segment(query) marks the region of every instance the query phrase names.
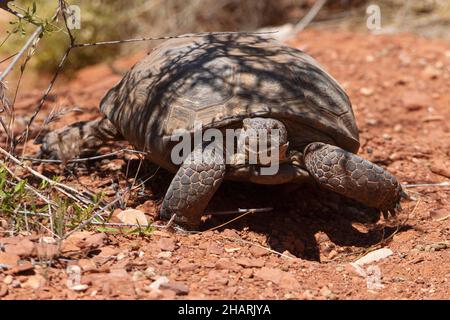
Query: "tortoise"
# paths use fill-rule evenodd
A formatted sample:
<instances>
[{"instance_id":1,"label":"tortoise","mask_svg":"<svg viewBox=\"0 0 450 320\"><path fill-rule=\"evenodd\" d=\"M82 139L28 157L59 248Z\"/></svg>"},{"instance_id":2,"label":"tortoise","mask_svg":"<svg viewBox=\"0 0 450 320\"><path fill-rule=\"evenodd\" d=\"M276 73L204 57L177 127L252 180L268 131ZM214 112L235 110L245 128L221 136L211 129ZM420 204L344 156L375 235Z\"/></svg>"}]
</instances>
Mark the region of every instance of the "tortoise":
<instances>
[{"instance_id":1,"label":"tortoise","mask_svg":"<svg viewBox=\"0 0 450 320\"><path fill-rule=\"evenodd\" d=\"M187 229L199 228L201 217L210 200L224 179L250 182L260 184L312 183L382 212L385 216L394 215L400 208L400 199L407 196L397 179L388 171L356 154L360 146L358 128L349 98L337 81L317 62L304 52L259 35L244 34L203 34L170 39L159 45L125 74L122 80L106 93L100 103L101 119L76 123L58 131L49 132L42 140L41 154L48 157L59 158L90 153L109 140L127 140L139 150L144 150L149 160L175 174L161 205L159 215L163 219L174 218L174 222ZM261 170L267 163L250 163L246 157L243 163L226 162L220 152L208 150L208 143L197 144L181 163L173 163L171 156L176 143L171 137L182 128L192 136L196 131L194 123L201 120L203 132L211 127L223 131L227 129L257 130L279 130L279 168L274 175L262 175ZM198 162L194 150L205 151Z\"/></svg>"}]
</instances>

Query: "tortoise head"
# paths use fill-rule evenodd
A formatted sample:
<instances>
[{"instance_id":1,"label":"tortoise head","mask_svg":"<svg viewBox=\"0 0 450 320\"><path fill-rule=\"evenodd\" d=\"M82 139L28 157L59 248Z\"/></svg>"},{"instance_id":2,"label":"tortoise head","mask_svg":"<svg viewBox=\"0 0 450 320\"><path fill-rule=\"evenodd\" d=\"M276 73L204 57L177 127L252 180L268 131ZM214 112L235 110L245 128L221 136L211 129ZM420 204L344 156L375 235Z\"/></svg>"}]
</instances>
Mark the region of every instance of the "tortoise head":
<instances>
[{"instance_id":1,"label":"tortoise head","mask_svg":"<svg viewBox=\"0 0 450 320\"><path fill-rule=\"evenodd\" d=\"M269 165L273 158L277 157L278 162L285 160L287 156L287 152L289 144L287 140L287 131L283 123L278 120L270 118L247 118L243 120L243 124L241 132L241 138L244 142L244 150L250 161L253 159L257 161L258 164L265 165Z\"/></svg>"}]
</instances>

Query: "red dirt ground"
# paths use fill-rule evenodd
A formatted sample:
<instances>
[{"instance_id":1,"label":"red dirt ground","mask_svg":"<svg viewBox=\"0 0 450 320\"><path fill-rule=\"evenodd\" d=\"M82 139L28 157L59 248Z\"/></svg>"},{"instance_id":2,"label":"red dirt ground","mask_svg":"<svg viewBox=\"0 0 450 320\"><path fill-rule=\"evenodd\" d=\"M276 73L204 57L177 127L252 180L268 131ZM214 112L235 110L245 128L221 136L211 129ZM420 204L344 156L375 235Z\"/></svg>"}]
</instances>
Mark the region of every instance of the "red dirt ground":
<instances>
[{"instance_id":1,"label":"red dirt ground","mask_svg":"<svg viewBox=\"0 0 450 320\"><path fill-rule=\"evenodd\" d=\"M450 295L450 240L449 235L450 187L421 187L406 189L416 200L404 201L399 220L404 222L401 228L383 220L371 228L332 211L310 211L308 203L321 200L314 190L232 183L225 183L214 198L208 210L234 210L240 207L247 208L274 207L274 211L248 215L217 230L190 235L171 232L163 229L146 236L92 232L78 232L60 245L39 242L40 236L34 234L0 238L0 262L21 257L20 266L0 272L0 299L179 299L241 299L448 299ZM409 34L377 35L311 30L288 42L312 55L344 86L352 101L361 133L361 155L391 171L405 184L448 182L450 178L450 44ZM120 78L120 74L140 57L136 56L119 62L113 68L101 65L82 70L73 81L59 84L44 109L41 119L56 105L81 106L90 112L66 114L54 125L58 127L76 120L96 118L96 108L101 96ZM113 199L117 185L123 187L130 183L137 166L137 160L129 155L112 160L105 160L76 169L78 180L70 175L62 182L96 191L104 191ZM127 207L138 207L151 218L170 181L170 174L162 172L153 177L143 193L129 199ZM382 288L368 288L366 278L359 275L349 263L382 246L392 250L394 254L375 263L380 269ZM41 92L32 90L19 99L16 107L21 115L29 115ZM82 271L79 291L68 289L66 268L70 265L79 265ZM211 218L205 222L205 230L230 220L233 216ZM170 281L156 290L148 286L163 275ZM60 167L40 164L40 170L49 173L61 173ZM143 179L155 170L151 165L146 165L139 177ZM54 262L50 267L38 263L43 257L52 257ZM26 151L31 154L37 148L30 143ZM127 179L126 175L127 162L131 169Z\"/></svg>"}]
</instances>

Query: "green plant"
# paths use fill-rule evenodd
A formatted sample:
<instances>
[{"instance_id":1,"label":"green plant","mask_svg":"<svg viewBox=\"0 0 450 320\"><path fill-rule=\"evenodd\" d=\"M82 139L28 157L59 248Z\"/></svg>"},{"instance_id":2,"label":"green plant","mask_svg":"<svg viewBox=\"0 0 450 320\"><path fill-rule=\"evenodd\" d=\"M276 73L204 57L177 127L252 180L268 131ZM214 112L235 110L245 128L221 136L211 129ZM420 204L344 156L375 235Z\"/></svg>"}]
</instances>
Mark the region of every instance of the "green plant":
<instances>
[{"instance_id":1,"label":"green plant","mask_svg":"<svg viewBox=\"0 0 450 320\"><path fill-rule=\"evenodd\" d=\"M103 194L95 195L93 201L90 205L86 205L69 197L62 195L51 187L47 181L43 181L36 185L26 179L21 179L16 175L13 176L10 168L8 168L4 162L0 162L0 217L8 222L11 227L9 231L14 234L23 231L38 231L51 232L61 238L65 235L65 233L91 217L98 208L103 198ZM36 198L36 193L41 195L40 199ZM43 198L52 199L48 201L42 200ZM55 177L53 181L59 180L59 177Z\"/></svg>"},{"instance_id":2,"label":"green plant","mask_svg":"<svg viewBox=\"0 0 450 320\"><path fill-rule=\"evenodd\" d=\"M18 232L30 227L26 215L22 213L28 211L39 214L46 210L46 205L40 206L34 201L34 197L26 188L28 182L25 178L17 182L13 182L5 164L3 162L0 167L0 214L4 219L8 220L13 227L12 232Z\"/></svg>"},{"instance_id":3,"label":"green plant","mask_svg":"<svg viewBox=\"0 0 450 320\"><path fill-rule=\"evenodd\" d=\"M22 18L10 18L10 28L7 32L8 38L4 45L7 54L13 54L19 50L23 44L25 36L29 35L37 26L43 26L45 38L39 43L36 57L30 61L29 66L38 71L54 72L68 45L67 35L61 17L58 23L51 23L51 18L57 7L58 1L42 1L37 4L30 0L17 0L8 4L22 15ZM79 43L123 38L135 32L134 27L129 22L117 27L118 13L124 12L125 3L121 1L115 1L109 2L80 0L82 1L68 1L68 6L72 3L81 7L82 29L71 31ZM85 48L73 51L69 61L64 69L66 74L70 74L75 70L87 65L105 61L119 52L117 47L111 46L102 46L93 48Z\"/></svg>"}]
</instances>

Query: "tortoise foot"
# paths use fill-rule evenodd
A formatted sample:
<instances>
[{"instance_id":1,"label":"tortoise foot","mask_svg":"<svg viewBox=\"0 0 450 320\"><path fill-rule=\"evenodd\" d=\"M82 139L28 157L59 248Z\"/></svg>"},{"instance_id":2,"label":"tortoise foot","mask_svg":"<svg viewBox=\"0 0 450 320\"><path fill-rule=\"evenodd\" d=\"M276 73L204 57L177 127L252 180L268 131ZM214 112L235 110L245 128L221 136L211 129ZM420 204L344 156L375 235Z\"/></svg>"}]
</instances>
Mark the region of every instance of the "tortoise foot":
<instances>
[{"instance_id":1,"label":"tortoise foot","mask_svg":"<svg viewBox=\"0 0 450 320\"><path fill-rule=\"evenodd\" d=\"M390 213L394 217L397 211L401 211L400 201L402 197L406 197L406 193L402 189L401 185L393 175L379 166L352 153L346 151L336 146L320 143L311 143L305 149L305 164L312 177L318 182L320 186L355 200L370 207L376 208L382 211L386 219Z\"/></svg>"},{"instance_id":2,"label":"tortoise foot","mask_svg":"<svg viewBox=\"0 0 450 320\"><path fill-rule=\"evenodd\" d=\"M221 155L214 155L213 151L206 150L202 153L192 152L186 159L180 167L172 181L167 191L160 210L160 219L169 220L175 215L173 221L182 228L190 230L198 228L201 222L202 215L212 197L220 185L225 175L225 165Z\"/></svg>"}]
</instances>

